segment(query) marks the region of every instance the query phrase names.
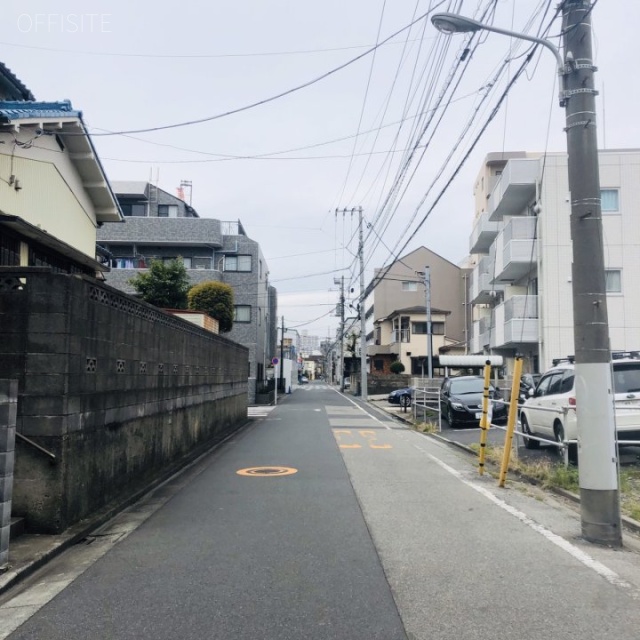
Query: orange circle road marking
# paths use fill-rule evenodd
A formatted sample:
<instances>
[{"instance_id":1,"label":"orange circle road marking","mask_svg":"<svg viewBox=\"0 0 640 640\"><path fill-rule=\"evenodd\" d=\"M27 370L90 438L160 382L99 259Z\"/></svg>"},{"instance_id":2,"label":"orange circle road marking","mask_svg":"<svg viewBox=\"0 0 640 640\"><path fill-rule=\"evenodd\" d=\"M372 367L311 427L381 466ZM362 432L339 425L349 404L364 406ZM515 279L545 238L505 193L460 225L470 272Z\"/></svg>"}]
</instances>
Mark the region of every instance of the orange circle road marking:
<instances>
[{"instance_id":1,"label":"orange circle road marking","mask_svg":"<svg viewBox=\"0 0 640 640\"><path fill-rule=\"evenodd\" d=\"M241 469L236 472L238 475L245 476L252 476L267 477L291 475L297 473L298 470L294 468L269 466L271 467L257 467Z\"/></svg>"}]
</instances>

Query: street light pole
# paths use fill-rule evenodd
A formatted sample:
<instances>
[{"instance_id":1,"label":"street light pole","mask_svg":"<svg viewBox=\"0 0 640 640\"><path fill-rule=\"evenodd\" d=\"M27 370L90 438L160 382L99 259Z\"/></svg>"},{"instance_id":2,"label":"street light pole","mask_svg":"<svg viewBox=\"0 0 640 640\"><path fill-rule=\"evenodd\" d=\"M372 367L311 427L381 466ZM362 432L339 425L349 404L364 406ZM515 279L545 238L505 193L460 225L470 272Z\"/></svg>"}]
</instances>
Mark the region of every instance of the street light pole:
<instances>
[{"instance_id":1,"label":"street light pole","mask_svg":"<svg viewBox=\"0 0 640 640\"><path fill-rule=\"evenodd\" d=\"M572 281L574 325L576 409L579 428L579 474L582 534L589 541L619 547L622 543L615 422L605 278L595 105L594 70L592 56L591 15L593 4L587 0L564 0L562 4L565 62L555 46L549 41L483 24L456 14L436 14L431 18L435 27L448 34L483 30L502 34L540 44L555 53L560 78L560 104L566 108L566 121L569 187L571 195L571 232L573 251Z\"/></svg>"}]
</instances>

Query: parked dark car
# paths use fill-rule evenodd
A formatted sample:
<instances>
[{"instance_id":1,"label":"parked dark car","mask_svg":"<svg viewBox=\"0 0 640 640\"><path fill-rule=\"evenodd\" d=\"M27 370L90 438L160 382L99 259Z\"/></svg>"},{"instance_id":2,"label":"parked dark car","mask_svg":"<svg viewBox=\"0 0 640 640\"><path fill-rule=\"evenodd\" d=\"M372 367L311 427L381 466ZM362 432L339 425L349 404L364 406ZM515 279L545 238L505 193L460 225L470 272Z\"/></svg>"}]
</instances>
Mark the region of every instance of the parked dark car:
<instances>
[{"instance_id":1,"label":"parked dark car","mask_svg":"<svg viewBox=\"0 0 640 640\"><path fill-rule=\"evenodd\" d=\"M392 404L398 404L402 406L408 406L411 402L412 395L413 391L413 387L408 387L395 390L390 393L388 397L388 402Z\"/></svg>"},{"instance_id":2,"label":"parked dark car","mask_svg":"<svg viewBox=\"0 0 640 640\"><path fill-rule=\"evenodd\" d=\"M441 387L440 408L441 415L447 420L450 429L462 424L474 424L479 427L482 410L484 380L482 376L462 376L445 379ZM501 401L491 403L491 409L492 413L491 422L496 423L505 422L508 415L508 406ZM490 399L498 400L501 396L500 391L490 384L489 395Z\"/></svg>"}]
</instances>

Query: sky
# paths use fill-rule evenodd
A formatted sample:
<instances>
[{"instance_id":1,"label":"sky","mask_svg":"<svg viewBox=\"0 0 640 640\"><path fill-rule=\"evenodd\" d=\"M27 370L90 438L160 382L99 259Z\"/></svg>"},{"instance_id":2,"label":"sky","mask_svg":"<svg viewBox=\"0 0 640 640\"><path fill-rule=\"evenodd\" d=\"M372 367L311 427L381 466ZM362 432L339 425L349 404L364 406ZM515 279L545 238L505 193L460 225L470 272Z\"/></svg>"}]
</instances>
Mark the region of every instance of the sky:
<instances>
[{"instance_id":1,"label":"sky","mask_svg":"<svg viewBox=\"0 0 640 640\"><path fill-rule=\"evenodd\" d=\"M509 87L528 51L528 44L497 34L443 36L434 29L428 16L437 11L457 12L514 31L543 35L559 47L560 18L553 19L558 2L547 0L328 0L317 2L265 0L160 2L147 0L39 1L4 0L0 24L1 60L42 100L69 99L82 113L109 180L150 180L173 194L184 179L192 182L192 203L201 217L241 221L249 237L260 243L278 299L278 314L289 328L333 339L339 321L335 313L341 276L345 277L348 315L354 316L361 281L358 260L358 207L362 207L366 283L375 270L422 245L457 265L466 259L473 220L473 184L487 153L506 151L565 151L564 112L558 105L554 56L539 48L515 82ZM599 0L592 11L600 148L640 148L640 83L634 80L640 61L637 33L640 22L640 2Z\"/></svg>"}]
</instances>

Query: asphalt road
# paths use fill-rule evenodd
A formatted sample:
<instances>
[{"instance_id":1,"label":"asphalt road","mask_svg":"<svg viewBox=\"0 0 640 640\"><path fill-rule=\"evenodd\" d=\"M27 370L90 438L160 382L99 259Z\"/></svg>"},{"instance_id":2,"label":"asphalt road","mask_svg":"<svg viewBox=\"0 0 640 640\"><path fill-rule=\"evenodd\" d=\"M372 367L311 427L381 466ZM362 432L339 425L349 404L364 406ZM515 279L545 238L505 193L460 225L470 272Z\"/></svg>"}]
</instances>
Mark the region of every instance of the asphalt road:
<instances>
[{"instance_id":1,"label":"asphalt road","mask_svg":"<svg viewBox=\"0 0 640 640\"><path fill-rule=\"evenodd\" d=\"M514 488L498 490L492 478L479 476L467 457L444 444L403 427L386 414L314 382L297 390L272 411L254 411L253 425L229 441L172 484L149 496L91 539L92 544L79 546L53 562L0 609L0 636L14 640L203 639L478 640L600 639L637 640L640 616L636 603L640 595L640 544L629 538L625 553L592 546L579 541L579 517L562 503ZM8 636L1 631L11 627L12 618L24 623Z\"/></svg>"}]
</instances>

